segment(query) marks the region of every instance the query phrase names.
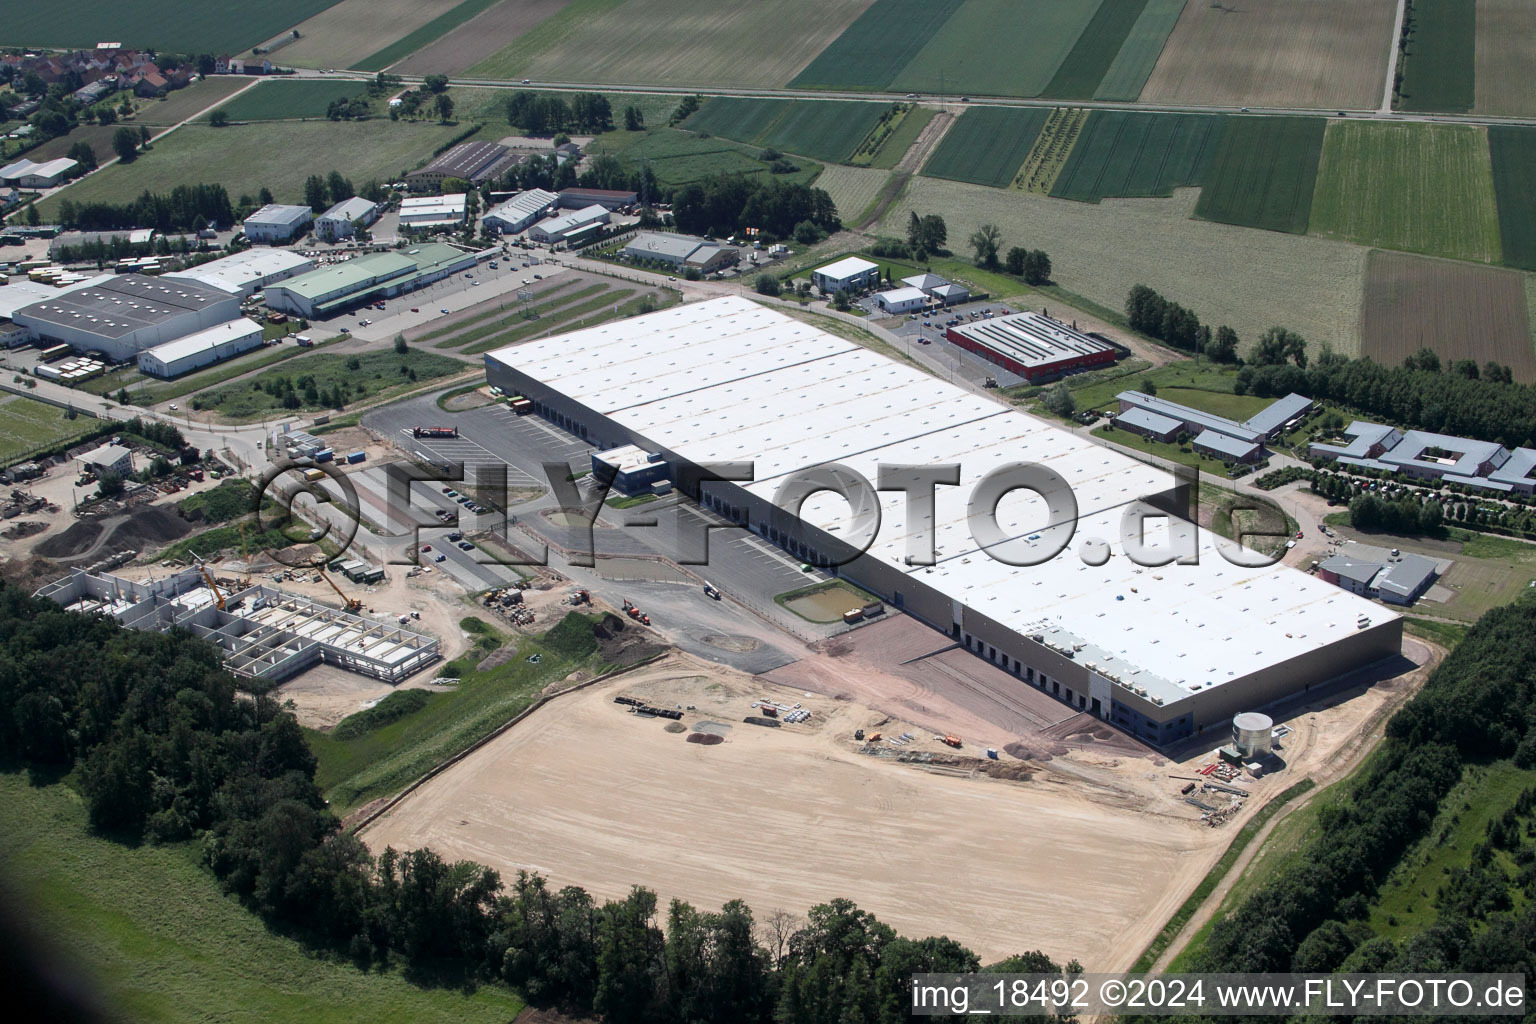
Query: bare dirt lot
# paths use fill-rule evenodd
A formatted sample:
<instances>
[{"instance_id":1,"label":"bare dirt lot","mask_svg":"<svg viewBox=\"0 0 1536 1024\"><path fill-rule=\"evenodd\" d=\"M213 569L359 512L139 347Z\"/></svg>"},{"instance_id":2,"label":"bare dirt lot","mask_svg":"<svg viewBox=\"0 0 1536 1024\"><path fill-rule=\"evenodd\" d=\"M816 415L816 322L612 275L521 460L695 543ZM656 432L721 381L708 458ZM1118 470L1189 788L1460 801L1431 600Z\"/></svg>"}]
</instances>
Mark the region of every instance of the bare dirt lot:
<instances>
[{"instance_id":1,"label":"bare dirt lot","mask_svg":"<svg viewBox=\"0 0 1536 1024\"><path fill-rule=\"evenodd\" d=\"M1207 829L1178 797L1175 772L1189 774L1203 755L1172 766L1138 754L1133 745L1071 751L1044 761L987 761L969 734L959 754L934 742L925 723L951 720L934 705L910 715L755 679L679 653L633 674L564 696L405 798L361 834L371 848L430 846L449 858L472 858L508 874L526 869L611 899L639 884L711 909L729 898L745 898L761 916L780 908L799 915L815 903L846 896L909 935L948 934L988 959L1039 947L1060 960L1075 956L1091 969L1122 968L1135 957L1227 845L1232 825ZM1383 683L1336 707L1315 708L1285 752L1290 769L1253 784L1245 814L1304 774L1330 762L1395 689ZM744 722L762 697L811 709L811 721L769 729ZM663 706L690 705L682 734L612 703L622 693ZM851 736L856 728L916 737L898 751L878 743L873 757ZM960 766L920 766L896 761L913 751L955 758ZM1052 734L1076 729L1059 711ZM724 737L720 742L688 742L698 731ZM983 769L998 766L1019 780L989 777ZM983 716L960 709L953 715L980 723ZM861 675L850 663L836 674Z\"/></svg>"},{"instance_id":2,"label":"bare dirt lot","mask_svg":"<svg viewBox=\"0 0 1536 1024\"><path fill-rule=\"evenodd\" d=\"M1384 365L1395 366L1423 347L1436 351L1443 363L1470 357L1480 364L1490 360L1511 366L1515 380L1526 384L1536 380L1536 352L1533 348L1522 273L1392 252L1372 251L1368 267L1363 314L1362 354Z\"/></svg>"},{"instance_id":3,"label":"bare dirt lot","mask_svg":"<svg viewBox=\"0 0 1536 1024\"><path fill-rule=\"evenodd\" d=\"M402 74L425 74L440 73L452 75L488 57L567 5L570 0L503 0L394 65L389 70Z\"/></svg>"},{"instance_id":4,"label":"bare dirt lot","mask_svg":"<svg viewBox=\"0 0 1536 1024\"><path fill-rule=\"evenodd\" d=\"M1249 4L1211 4L1191 1L1185 8L1139 98L1144 102L1322 108L1374 109L1380 103L1391 49L1396 5L1394 0L1271 0Z\"/></svg>"}]
</instances>

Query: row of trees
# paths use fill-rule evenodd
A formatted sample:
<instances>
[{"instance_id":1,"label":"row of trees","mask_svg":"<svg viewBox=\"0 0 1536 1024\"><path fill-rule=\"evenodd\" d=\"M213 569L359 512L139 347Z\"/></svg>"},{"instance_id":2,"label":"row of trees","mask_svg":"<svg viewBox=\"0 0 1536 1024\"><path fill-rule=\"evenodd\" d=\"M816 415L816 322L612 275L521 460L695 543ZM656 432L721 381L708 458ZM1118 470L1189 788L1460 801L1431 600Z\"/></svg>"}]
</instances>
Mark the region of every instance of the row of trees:
<instances>
[{"instance_id":1,"label":"row of trees","mask_svg":"<svg viewBox=\"0 0 1536 1024\"><path fill-rule=\"evenodd\" d=\"M600 93L582 92L571 94L568 100L559 95L519 90L507 99L507 122L529 135L542 135L570 131L596 134L612 130L614 125L610 101ZM643 116L639 121L643 127Z\"/></svg>"},{"instance_id":2,"label":"row of trees","mask_svg":"<svg viewBox=\"0 0 1536 1024\"><path fill-rule=\"evenodd\" d=\"M1501 886L1525 889L1521 910L1507 900L1464 900L1465 881L1451 872L1439 895L1438 916L1431 926L1403 943L1374 934L1367 922L1380 887L1409 846L1427 835L1445 796L1465 773L1490 759L1513 757L1516 766L1536 767L1536 609L1536 600L1528 597L1488 612L1429 678L1423 689L1388 721L1386 741L1344 793L1328 803L1307 842L1254 894L1219 920L1189 969L1233 972L1318 971L1388 972L1421 970L1536 973L1536 877L1527 869L1515 880L1503 876ZM1525 841L1523 862L1530 864L1531 842ZM1488 863L1474 852L1474 866Z\"/></svg>"},{"instance_id":3,"label":"row of trees","mask_svg":"<svg viewBox=\"0 0 1536 1024\"><path fill-rule=\"evenodd\" d=\"M206 861L227 887L275 925L366 966L403 960L417 977L461 984L494 978L515 986L534 1002L616 1022L680 1021L833 1024L906 1020L912 973L976 971L977 955L945 937L910 940L843 899L817 907L802 922L781 913L760 921L740 900L708 913L674 900L663 913L654 894L642 888L602 905L576 886L553 892L542 879L522 872L506 888L496 872L472 862L447 863L430 850L370 852L357 838L341 832L314 781L315 761L294 718L268 697L241 698L215 647L188 635L127 631L108 618L80 616L8 588L0 589L0 746L28 764L55 770L74 768L93 828L118 837L164 842L198 839ZM1045 955L1032 952L993 966L992 970L1058 971Z\"/></svg>"},{"instance_id":4,"label":"row of trees","mask_svg":"<svg viewBox=\"0 0 1536 1024\"><path fill-rule=\"evenodd\" d=\"M137 199L125 204L98 202L78 203L67 198L60 201L58 220L63 226L91 231L149 228L162 232L182 232L195 230L199 223L229 225L235 221L234 209L223 185L177 185L168 193L143 192Z\"/></svg>"},{"instance_id":5,"label":"row of trees","mask_svg":"<svg viewBox=\"0 0 1536 1024\"><path fill-rule=\"evenodd\" d=\"M1177 348L1204 355L1216 362L1237 362L1238 334L1225 324L1214 331L1207 325L1203 325L1192 311L1165 298L1148 286L1137 284L1130 289L1125 308L1130 328Z\"/></svg>"}]
</instances>

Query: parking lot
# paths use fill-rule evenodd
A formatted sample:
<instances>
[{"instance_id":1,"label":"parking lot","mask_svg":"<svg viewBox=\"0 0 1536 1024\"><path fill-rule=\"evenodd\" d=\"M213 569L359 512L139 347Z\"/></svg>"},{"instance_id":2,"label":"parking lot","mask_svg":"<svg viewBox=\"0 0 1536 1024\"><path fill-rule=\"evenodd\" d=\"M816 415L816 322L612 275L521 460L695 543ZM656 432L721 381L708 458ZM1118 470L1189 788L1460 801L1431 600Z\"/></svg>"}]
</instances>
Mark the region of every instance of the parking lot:
<instances>
[{"instance_id":1,"label":"parking lot","mask_svg":"<svg viewBox=\"0 0 1536 1024\"><path fill-rule=\"evenodd\" d=\"M929 313L891 317L874 306L873 299L864 299L860 305L864 308L874 308L871 317L907 343L913 354L941 367L955 378L981 386L991 376L999 387L1010 387L1025 383L1022 378L949 342L945 337L945 327L957 321L963 323L983 322L988 311L994 317L1021 311L1016 305L1003 305L990 300L963 304Z\"/></svg>"}]
</instances>

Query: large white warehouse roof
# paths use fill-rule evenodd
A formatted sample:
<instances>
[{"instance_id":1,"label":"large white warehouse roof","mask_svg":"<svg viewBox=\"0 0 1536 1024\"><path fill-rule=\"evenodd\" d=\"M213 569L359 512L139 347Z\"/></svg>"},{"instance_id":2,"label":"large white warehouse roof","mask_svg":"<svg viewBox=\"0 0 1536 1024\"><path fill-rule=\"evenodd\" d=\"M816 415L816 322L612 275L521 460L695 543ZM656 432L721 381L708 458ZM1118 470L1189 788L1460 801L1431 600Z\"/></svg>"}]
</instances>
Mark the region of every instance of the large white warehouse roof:
<instances>
[{"instance_id":1,"label":"large white warehouse roof","mask_svg":"<svg viewBox=\"0 0 1536 1024\"><path fill-rule=\"evenodd\" d=\"M1010 629L1076 651L1076 659L1165 703L1323 648L1356 633L1362 616L1379 625L1393 613L1284 565L1242 568L1217 553L1227 542L1198 529L1199 564L1143 568L1125 555L1122 516L1141 499L1171 490L1174 477L1042 420L1011 409L739 297L729 296L494 351L486 357L512 367L692 462L750 461L757 479L744 487L770 501L787 473L837 460L875 481L880 463L959 463L961 485L937 488L934 532L939 562L931 567L905 565L909 534L924 524L908 524L903 493L881 492L881 526L869 554ZM1073 545L1040 566L1016 567L993 558L972 538L968 519L971 490L990 470L1026 460L1052 468L1070 484L1079 509ZM999 525L1015 543L1043 551L1044 502L1019 490L998 506ZM848 505L825 491L807 500L800 514L813 525L847 536ZM1106 541L1113 555L1101 566L1088 566L1077 551L1086 538ZM1168 521L1150 519L1147 540L1156 544Z\"/></svg>"}]
</instances>

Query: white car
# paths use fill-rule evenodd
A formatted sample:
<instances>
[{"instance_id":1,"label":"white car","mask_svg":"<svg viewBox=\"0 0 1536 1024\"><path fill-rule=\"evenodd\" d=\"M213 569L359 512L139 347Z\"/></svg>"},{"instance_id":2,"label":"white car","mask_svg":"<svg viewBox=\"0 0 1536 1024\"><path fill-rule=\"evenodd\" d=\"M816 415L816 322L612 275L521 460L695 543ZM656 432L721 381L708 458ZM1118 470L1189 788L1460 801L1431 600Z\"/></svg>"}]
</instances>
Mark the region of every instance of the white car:
<instances>
[{"instance_id":1,"label":"white car","mask_svg":"<svg viewBox=\"0 0 1536 1024\"><path fill-rule=\"evenodd\" d=\"M177 404L173 403L168 406L169 411L178 411L179 408Z\"/></svg>"}]
</instances>

